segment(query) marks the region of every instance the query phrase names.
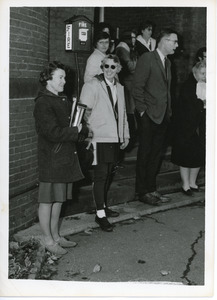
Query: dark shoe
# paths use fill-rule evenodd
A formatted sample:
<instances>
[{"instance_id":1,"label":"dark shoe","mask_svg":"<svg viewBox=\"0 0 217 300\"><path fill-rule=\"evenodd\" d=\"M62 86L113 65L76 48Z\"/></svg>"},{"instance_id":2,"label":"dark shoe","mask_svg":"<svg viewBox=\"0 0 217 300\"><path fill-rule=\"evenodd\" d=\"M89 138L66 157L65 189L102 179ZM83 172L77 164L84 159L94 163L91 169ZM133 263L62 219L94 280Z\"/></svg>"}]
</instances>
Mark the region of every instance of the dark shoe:
<instances>
[{"instance_id":1,"label":"dark shoe","mask_svg":"<svg viewBox=\"0 0 217 300\"><path fill-rule=\"evenodd\" d=\"M105 207L106 218L107 217L118 217L119 215L119 213L115 211L113 211L107 207Z\"/></svg>"},{"instance_id":2,"label":"dark shoe","mask_svg":"<svg viewBox=\"0 0 217 300\"><path fill-rule=\"evenodd\" d=\"M190 187L191 191L196 192L202 192L202 188L201 190L198 186L197 188Z\"/></svg>"},{"instance_id":3,"label":"dark shoe","mask_svg":"<svg viewBox=\"0 0 217 300\"><path fill-rule=\"evenodd\" d=\"M95 217L95 221L98 225L99 223L100 228L104 231L110 232L113 231L113 227L108 221L106 217L100 218L97 216Z\"/></svg>"},{"instance_id":4,"label":"dark shoe","mask_svg":"<svg viewBox=\"0 0 217 300\"><path fill-rule=\"evenodd\" d=\"M146 193L146 194L139 198L139 202L140 201L147 204L151 205L156 206L160 205L160 200L155 196L151 194L153 193Z\"/></svg>"},{"instance_id":5,"label":"dark shoe","mask_svg":"<svg viewBox=\"0 0 217 300\"><path fill-rule=\"evenodd\" d=\"M167 196L163 195L162 196L159 192L155 191L156 192L152 192L151 194L159 199L161 203L166 203L171 201L171 198Z\"/></svg>"},{"instance_id":6,"label":"dark shoe","mask_svg":"<svg viewBox=\"0 0 217 300\"><path fill-rule=\"evenodd\" d=\"M188 196L193 196L193 193L191 189L185 190L182 188L181 190L183 194L187 195Z\"/></svg>"}]
</instances>

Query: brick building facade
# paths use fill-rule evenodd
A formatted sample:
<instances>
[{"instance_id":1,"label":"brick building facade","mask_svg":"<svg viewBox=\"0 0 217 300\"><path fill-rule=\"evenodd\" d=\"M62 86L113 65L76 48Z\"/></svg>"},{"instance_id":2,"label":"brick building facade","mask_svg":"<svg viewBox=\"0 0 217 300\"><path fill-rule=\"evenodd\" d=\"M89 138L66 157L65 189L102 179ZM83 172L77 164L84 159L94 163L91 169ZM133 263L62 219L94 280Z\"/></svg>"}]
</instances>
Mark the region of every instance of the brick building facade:
<instances>
[{"instance_id":1,"label":"brick building facade","mask_svg":"<svg viewBox=\"0 0 217 300\"><path fill-rule=\"evenodd\" d=\"M57 59L69 66L71 73L69 84L72 93L76 93L77 84L75 54L65 51L65 20L75 15L84 15L93 22L96 18L97 9L92 7L10 7L10 58L9 100L10 114L9 175L9 228L11 233L29 226L37 219L37 186L38 182L37 163L37 139L32 112L34 107L34 100L39 88L38 77L44 63L48 61ZM163 25L175 28L180 35L181 47L183 51L174 60L177 72L177 87L185 79L192 66L197 49L206 45L206 8L177 8L149 7L145 8L131 7L110 7L105 9L105 21L111 24L114 28L119 27L120 31L131 28L138 28L140 21L144 19L153 20L156 24L155 35ZM90 53L78 53L78 61L81 87L83 83L83 75L87 58Z\"/></svg>"}]
</instances>

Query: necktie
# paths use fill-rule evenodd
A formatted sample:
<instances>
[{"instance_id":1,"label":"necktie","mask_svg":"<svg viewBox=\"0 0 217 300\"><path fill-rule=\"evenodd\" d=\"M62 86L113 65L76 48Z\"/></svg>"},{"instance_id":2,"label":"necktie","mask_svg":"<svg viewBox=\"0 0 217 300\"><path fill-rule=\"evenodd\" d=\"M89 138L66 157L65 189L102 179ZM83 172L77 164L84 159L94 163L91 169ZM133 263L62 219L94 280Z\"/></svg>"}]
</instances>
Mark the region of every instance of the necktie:
<instances>
[{"instance_id":1,"label":"necktie","mask_svg":"<svg viewBox=\"0 0 217 300\"><path fill-rule=\"evenodd\" d=\"M112 93L111 88L109 86L105 81L109 97L110 100L112 105L116 121L118 118L118 111L117 100L115 103L112 95Z\"/></svg>"}]
</instances>

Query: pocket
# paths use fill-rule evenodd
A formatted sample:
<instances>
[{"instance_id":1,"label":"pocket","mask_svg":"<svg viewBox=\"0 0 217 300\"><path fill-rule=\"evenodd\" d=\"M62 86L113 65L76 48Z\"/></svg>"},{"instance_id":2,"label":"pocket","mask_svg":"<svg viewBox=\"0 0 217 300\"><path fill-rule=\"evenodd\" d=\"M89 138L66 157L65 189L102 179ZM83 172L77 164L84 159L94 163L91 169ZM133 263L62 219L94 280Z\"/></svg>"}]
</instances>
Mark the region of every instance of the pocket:
<instances>
[{"instance_id":1,"label":"pocket","mask_svg":"<svg viewBox=\"0 0 217 300\"><path fill-rule=\"evenodd\" d=\"M51 154L51 162L54 167L60 167L64 165L72 165L73 163L73 150L70 144L68 143L63 143L60 148L59 151L55 151L55 147L53 147Z\"/></svg>"}]
</instances>

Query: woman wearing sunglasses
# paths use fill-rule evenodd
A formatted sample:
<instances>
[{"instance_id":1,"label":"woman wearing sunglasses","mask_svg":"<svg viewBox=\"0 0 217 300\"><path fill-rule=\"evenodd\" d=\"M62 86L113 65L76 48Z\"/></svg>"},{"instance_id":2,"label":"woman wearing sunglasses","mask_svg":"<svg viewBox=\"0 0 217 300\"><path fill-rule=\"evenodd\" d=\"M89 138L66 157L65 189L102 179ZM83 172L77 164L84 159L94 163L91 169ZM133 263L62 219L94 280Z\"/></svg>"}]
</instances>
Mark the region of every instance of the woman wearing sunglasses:
<instances>
[{"instance_id":1,"label":"woman wearing sunglasses","mask_svg":"<svg viewBox=\"0 0 217 300\"><path fill-rule=\"evenodd\" d=\"M93 178L93 195L96 206L96 216L95 220L100 226L103 231L113 231L113 225L111 225L107 219L109 217L118 217L118 213L108 208L107 203L107 194L111 179L113 167L118 160L119 152L120 149L124 149L129 144L129 131L126 112L123 86L114 78L121 69L119 58L115 55L108 54L102 61L101 67L102 71L101 75L96 75L93 79L85 83L82 89L80 97L80 102L88 106L84 117L89 128L93 133L92 143L94 147Z\"/></svg>"}]
</instances>

